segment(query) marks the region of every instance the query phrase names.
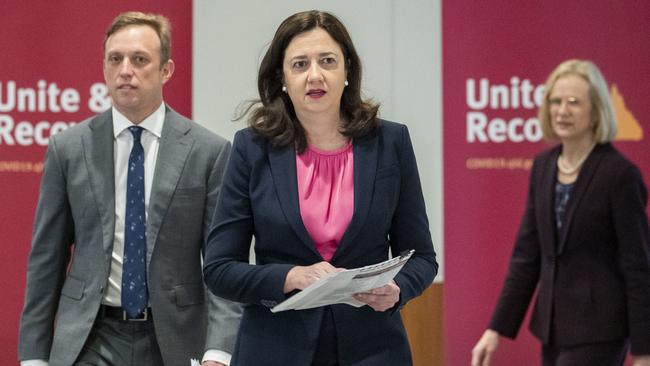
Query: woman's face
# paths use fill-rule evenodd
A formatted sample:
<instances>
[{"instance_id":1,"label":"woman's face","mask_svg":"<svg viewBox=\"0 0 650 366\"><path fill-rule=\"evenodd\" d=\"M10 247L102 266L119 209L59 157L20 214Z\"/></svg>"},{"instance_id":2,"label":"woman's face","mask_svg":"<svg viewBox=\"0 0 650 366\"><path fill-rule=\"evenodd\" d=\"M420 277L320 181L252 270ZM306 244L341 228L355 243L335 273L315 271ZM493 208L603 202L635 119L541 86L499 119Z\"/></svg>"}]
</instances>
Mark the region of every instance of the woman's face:
<instances>
[{"instance_id":1,"label":"woman's face","mask_svg":"<svg viewBox=\"0 0 650 366\"><path fill-rule=\"evenodd\" d=\"M561 77L556 81L549 96L549 108L552 128L554 132L562 142L581 141L588 139L593 142L594 136L594 123L592 113L592 106L589 94L589 83L580 76L570 74Z\"/></svg>"},{"instance_id":2,"label":"woman's face","mask_svg":"<svg viewBox=\"0 0 650 366\"><path fill-rule=\"evenodd\" d=\"M344 55L338 43L322 28L315 29L299 34L292 39L285 51L283 66L283 81L294 108L299 119L308 118L314 114L325 113L339 113L342 93L345 86L346 75Z\"/></svg>"}]
</instances>

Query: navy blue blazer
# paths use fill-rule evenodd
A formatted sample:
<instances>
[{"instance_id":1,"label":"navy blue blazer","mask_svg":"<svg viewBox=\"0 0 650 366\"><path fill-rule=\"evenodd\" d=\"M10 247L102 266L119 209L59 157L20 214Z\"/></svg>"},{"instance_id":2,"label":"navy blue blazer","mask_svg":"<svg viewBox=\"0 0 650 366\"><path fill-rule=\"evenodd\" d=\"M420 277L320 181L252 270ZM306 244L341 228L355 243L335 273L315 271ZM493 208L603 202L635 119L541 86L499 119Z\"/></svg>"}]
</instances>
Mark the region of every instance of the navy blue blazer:
<instances>
[{"instance_id":1,"label":"navy blue blazer","mask_svg":"<svg viewBox=\"0 0 650 366\"><path fill-rule=\"evenodd\" d=\"M246 128L235 135L232 152L208 241L204 270L206 284L216 295L246 304L231 365L307 365L311 363L317 343L323 308L273 313L269 309L288 297L282 292L287 273L295 265L309 265L323 261L301 219L298 196L295 149L291 147L276 148L250 130ZM354 172L354 211L352 219L331 261L335 267L352 268L374 264L388 259L390 251L394 256L408 249L415 249L415 253L394 279L400 289L400 300L393 311L377 312L368 306L357 308L343 304L331 306L338 338L339 361L341 365L407 365L411 363L408 341L398 310L408 301L417 296L432 283L438 268L430 234L415 156L406 126L381 120L381 126L373 134L353 140ZM255 265L248 264L251 239L254 235Z\"/></svg>"},{"instance_id":2,"label":"navy blue blazer","mask_svg":"<svg viewBox=\"0 0 650 366\"><path fill-rule=\"evenodd\" d=\"M528 202L516 242L507 277L489 328L505 336L515 337L536 287L538 294L530 325L532 332L544 343L559 346L568 346L617 340L630 337L632 353L639 355L650 354L650 236L646 211L647 191L638 168L619 153L610 143L597 145L586 160L572 189L561 231L556 230L554 206L555 186L557 174L556 162L562 148L558 146L542 153L535 160L531 174Z\"/></svg>"}]
</instances>

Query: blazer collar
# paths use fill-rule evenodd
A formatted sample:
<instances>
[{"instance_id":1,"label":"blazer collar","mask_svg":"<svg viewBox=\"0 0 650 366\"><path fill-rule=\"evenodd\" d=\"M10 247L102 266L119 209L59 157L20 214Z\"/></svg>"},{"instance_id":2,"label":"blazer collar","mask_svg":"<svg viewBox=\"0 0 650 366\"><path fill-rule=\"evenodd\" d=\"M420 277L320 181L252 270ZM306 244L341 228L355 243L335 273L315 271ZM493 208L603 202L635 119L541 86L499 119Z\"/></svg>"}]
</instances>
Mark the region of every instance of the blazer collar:
<instances>
[{"instance_id":1,"label":"blazer collar","mask_svg":"<svg viewBox=\"0 0 650 366\"><path fill-rule=\"evenodd\" d=\"M539 182L539 186L535 195L535 205L540 208L536 212L536 216L537 224L539 228L538 233L543 254L555 256L557 253L557 232L555 220L555 208L554 203L555 191L555 187L557 180L557 169L556 162L561 148L557 145L551 152L548 158L544 161L540 171L541 178L538 181L535 177L533 182Z\"/></svg>"},{"instance_id":2,"label":"blazer collar","mask_svg":"<svg viewBox=\"0 0 650 366\"><path fill-rule=\"evenodd\" d=\"M150 260L160 228L188 158L194 143L194 139L189 134L192 128L190 122L167 106L158 153L149 203L147 219L147 259Z\"/></svg>"},{"instance_id":3,"label":"blazer collar","mask_svg":"<svg viewBox=\"0 0 650 366\"><path fill-rule=\"evenodd\" d=\"M377 149L378 143L378 137L374 134L357 139L353 143L354 175L354 210L352 218L332 258L333 262L347 250L351 248L354 240L362 228L369 213L370 204L374 193L374 184L377 167L378 153Z\"/></svg>"},{"instance_id":4,"label":"blazer collar","mask_svg":"<svg viewBox=\"0 0 650 366\"><path fill-rule=\"evenodd\" d=\"M111 109L89 120L89 127L90 133L83 135L82 142L89 182L95 197L96 204L100 213L102 232L103 230L103 245L107 259L107 263L110 263L110 257L113 245L115 226L115 189L114 166L114 145L112 128L112 118Z\"/></svg>"},{"instance_id":5,"label":"blazer collar","mask_svg":"<svg viewBox=\"0 0 650 366\"><path fill-rule=\"evenodd\" d=\"M584 195L595 176L596 171L606 152L611 149L611 144L607 143L605 144L597 144L583 165L573 188L567 205L566 212L562 229L559 233L558 238L559 245L557 252L559 256L566 246L567 237L568 237L576 210L584 196Z\"/></svg>"},{"instance_id":6,"label":"blazer collar","mask_svg":"<svg viewBox=\"0 0 650 366\"><path fill-rule=\"evenodd\" d=\"M191 124L167 106L160 143L149 204L147 222L147 262L149 263L160 227L194 142L192 138L188 135L191 129ZM104 240L103 245L109 261L113 246L115 223L114 149L112 115L111 109L90 120L89 124L91 133L84 136L82 141L90 183L95 195L98 208L100 212Z\"/></svg>"},{"instance_id":7,"label":"blazer collar","mask_svg":"<svg viewBox=\"0 0 650 366\"><path fill-rule=\"evenodd\" d=\"M278 148L274 147L269 144L268 149L269 162L276 192L283 212L287 221L300 240L302 241L317 258L322 258L316 248L315 244L303 223L300 211L297 181L296 156L296 151L292 145Z\"/></svg>"}]
</instances>

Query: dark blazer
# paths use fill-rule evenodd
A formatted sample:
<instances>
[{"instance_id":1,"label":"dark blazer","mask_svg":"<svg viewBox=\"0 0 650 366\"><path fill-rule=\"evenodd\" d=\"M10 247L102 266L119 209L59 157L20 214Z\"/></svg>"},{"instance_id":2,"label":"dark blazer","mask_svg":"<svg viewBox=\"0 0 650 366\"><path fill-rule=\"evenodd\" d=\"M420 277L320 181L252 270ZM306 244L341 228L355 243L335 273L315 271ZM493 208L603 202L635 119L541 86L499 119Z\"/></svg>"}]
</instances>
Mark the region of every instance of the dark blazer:
<instances>
[{"instance_id":1,"label":"dark blazer","mask_svg":"<svg viewBox=\"0 0 650 366\"><path fill-rule=\"evenodd\" d=\"M527 205L516 242L507 277L489 328L505 336L515 338L533 293L538 285L538 294L530 325L531 330L543 343L564 346L602 342L630 337L633 354L650 354L650 237L646 212L647 192L639 170L608 143L597 145L584 164L571 192L562 228L558 233L555 224L554 194L557 172L556 164L561 146L550 149L537 157L532 168Z\"/></svg>"},{"instance_id":2,"label":"dark blazer","mask_svg":"<svg viewBox=\"0 0 650 366\"><path fill-rule=\"evenodd\" d=\"M323 261L302 222L299 206L294 147L275 148L247 128L236 134L213 227L209 236L204 275L209 288L219 296L246 303L232 365L310 365L316 347L323 308L273 313L268 309L287 298L283 290L287 272L295 265L309 265ZM352 219L331 261L335 267L350 268L374 264L387 259L390 251L395 255L407 249L415 249L415 254L395 278L401 290L401 298L394 311L377 312L367 306L357 308L347 305L333 305L332 310L338 338L340 365L406 365L411 363L409 346L398 309L430 285L438 269L432 244L416 162L407 127L383 120L381 128L371 135L353 141L354 171L354 211ZM254 248L257 265L248 265L251 236L255 238Z\"/></svg>"},{"instance_id":3,"label":"dark blazer","mask_svg":"<svg viewBox=\"0 0 650 366\"><path fill-rule=\"evenodd\" d=\"M45 359L52 366L73 364L86 340L95 321L109 274L114 237L115 215L114 143L112 114L110 110L51 137L45 162L28 266L25 302L20 324L19 355L20 360ZM201 267L202 252L230 150L230 143L168 108L163 125L149 202L147 220L147 271L149 298L158 343L166 365L188 364L190 357L201 358L206 347L232 352L241 309L239 305L213 296L204 290Z\"/></svg>"}]
</instances>

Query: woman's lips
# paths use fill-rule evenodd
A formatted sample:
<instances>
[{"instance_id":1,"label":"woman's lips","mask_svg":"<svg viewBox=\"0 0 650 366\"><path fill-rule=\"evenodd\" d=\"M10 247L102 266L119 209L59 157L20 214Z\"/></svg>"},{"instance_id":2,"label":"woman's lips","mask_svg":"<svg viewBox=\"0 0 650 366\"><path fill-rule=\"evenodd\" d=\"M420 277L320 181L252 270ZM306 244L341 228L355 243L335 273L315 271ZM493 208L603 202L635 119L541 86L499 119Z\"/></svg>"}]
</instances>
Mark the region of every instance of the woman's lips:
<instances>
[{"instance_id":1,"label":"woman's lips","mask_svg":"<svg viewBox=\"0 0 650 366\"><path fill-rule=\"evenodd\" d=\"M320 89L315 89L317 90L312 90L308 91L307 95L312 98L316 98L317 99L323 97L326 93L325 91Z\"/></svg>"},{"instance_id":2,"label":"woman's lips","mask_svg":"<svg viewBox=\"0 0 650 366\"><path fill-rule=\"evenodd\" d=\"M568 122L561 122L557 121L559 122L555 122L555 125L559 127L568 127L572 126L572 123Z\"/></svg>"}]
</instances>

